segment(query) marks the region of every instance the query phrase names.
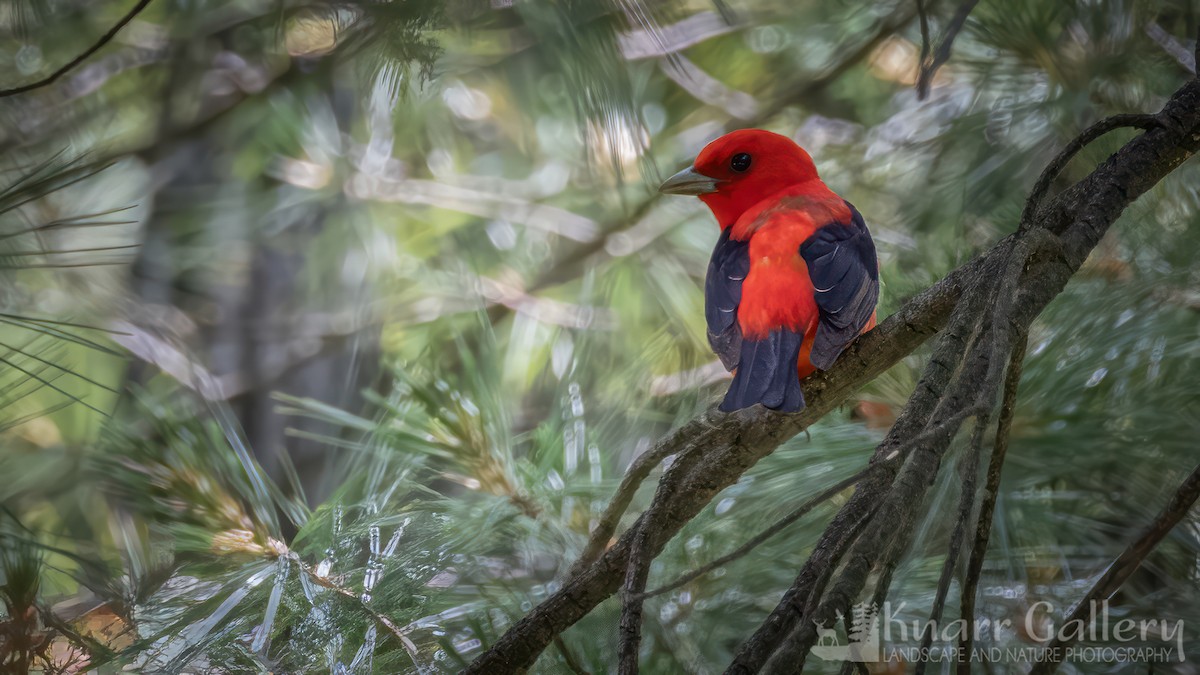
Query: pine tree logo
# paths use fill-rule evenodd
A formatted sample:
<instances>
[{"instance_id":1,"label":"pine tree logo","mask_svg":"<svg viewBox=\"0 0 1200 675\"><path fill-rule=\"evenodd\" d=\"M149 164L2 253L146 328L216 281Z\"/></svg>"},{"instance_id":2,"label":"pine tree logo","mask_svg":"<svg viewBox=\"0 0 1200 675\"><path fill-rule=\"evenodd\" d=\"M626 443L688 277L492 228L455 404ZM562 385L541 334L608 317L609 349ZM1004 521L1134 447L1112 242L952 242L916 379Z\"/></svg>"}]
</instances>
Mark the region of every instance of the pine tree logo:
<instances>
[{"instance_id":1,"label":"pine tree logo","mask_svg":"<svg viewBox=\"0 0 1200 675\"><path fill-rule=\"evenodd\" d=\"M848 644L841 644L836 627L845 617L839 612L833 626L829 627L815 624L819 642L812 648L812 653L826 661L875 662L881 661L879 610L876 604L858 603L852 609L851 624L848 633Z\"/></svg>"}]
</instances>

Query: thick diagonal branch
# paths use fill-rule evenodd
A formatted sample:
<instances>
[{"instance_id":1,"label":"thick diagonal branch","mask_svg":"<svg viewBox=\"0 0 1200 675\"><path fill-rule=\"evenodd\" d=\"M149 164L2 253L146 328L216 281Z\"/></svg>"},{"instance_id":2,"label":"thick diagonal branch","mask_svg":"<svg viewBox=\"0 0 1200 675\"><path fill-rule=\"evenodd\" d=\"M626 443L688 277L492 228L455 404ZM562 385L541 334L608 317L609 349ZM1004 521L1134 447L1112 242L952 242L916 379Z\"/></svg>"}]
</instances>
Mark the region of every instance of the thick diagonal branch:
<instances>
[{"instance_id":1,"label":"thick diagonal branch","mask_svg":"<svg viewBox=\"0 0 1200 675\"><path fill-rule=\"evenodd\" d=\"M1058 292L1118 216L1130 203L1200 149L1200 82L1193 80L1175 93L1159 116L1170 121L1133 139L1077 185L1056 196L1038 212L1033 229L1009 237L913 299L880 326L855 342L830 370L805 382L806 410L796 415L780 415L759 409L724 415L712 408L658 442L680 451L698 449L696 464L687 471L668 471L662 480L681 481L668 500L653 507L658 517L648 524L648 552L653 555L723 489L732 484L757 461L841 403L857 389L902 358L943 327L966 286L990 261L1004 260L1017 239L1028 237L1041 228L1061 236L1058 255L1032 255L1026 275L1026 295L1017 303L1022 309L1037 310ZM507 631L466 670L471 673L510 673L529 668L553 638L616 592L625 576L634 535L643 524L641 520L594 563L565 581L562 587Z\"/></svg>"}]
</instances>

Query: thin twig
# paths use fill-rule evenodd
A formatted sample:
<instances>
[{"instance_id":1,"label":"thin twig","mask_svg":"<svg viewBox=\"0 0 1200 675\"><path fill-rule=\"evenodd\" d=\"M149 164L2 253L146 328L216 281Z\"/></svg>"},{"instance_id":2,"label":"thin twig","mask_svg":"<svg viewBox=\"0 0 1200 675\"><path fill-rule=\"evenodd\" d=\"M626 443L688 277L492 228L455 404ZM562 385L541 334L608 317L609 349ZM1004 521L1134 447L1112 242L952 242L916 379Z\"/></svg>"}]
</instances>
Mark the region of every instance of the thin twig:
<instances>
[{"instance_id":1,"label":"thin twig","mask_svg":"<svg viewBox=\"0 0 1200 675\"><path fill-rule=\"evenodd\" d=\"M878 512L880 504L877 502L869 505L865 510L853 513L848 527L840 531L834 541L824 550L826 563L818 568L816 582L804 602L804 616L814 616L821 599L821 594L838 565L859 539ZM780 649L766 664L765 671L772 673L778 672L785 667L795 671L803 671L803 656L788 652L786 646L791 644L800 630L810 628L808 624L801 623L790 633L784 649Z\"/></svg>"},{"instance_id":2,"label":"thin twig","mask_svg":"<svg viewBox=\"0 0 1200 675\"><path fill-rule=\"evenodd\" d=\"M634 459L627 470L618 488L591 533L583 551L570 570L569 575L573 576L594 562L608 546L622 518L638 489L655 467L669 456L676 453L679 448L673 444L660 442Z\"/></svg>"},{"instance_id":3,"label":"thin twig","mask_svg":"<svg viewBox=\"0 0 1200 675\"><path fill-rule=\"evenodd\" d=\"M1149 129L1160 124L1158 116L1149 114L1131 113L1114 115L1103 119L1090 126L1077 136L1045 167L1034 186L1027 200L1021 217L1019 230L1023 231L1029 228L1051 184L1075 155L1086 146L1109 132L1121 128L1130 128Z\"/></svg>"},{"instance_id":4,"label":"thin twig","mask_svg":"<svg viewBox=\"0 0 1200 675\"><path fill-rule=\"evenodd\" d=\"M562 656L566 665L570 671L576 675L590 675L589 671L583 668L560 635L555 637L554 644Z\"/></svg>"},{"instance_id":5,"label":"thin twig","mask_svg":"<svg viewBox=\"0 0 1200 675\"><path fill-rule=\"evenodd\" d=\"M974 626L974 613L976 592L988 546L1003 465L1007 452L1016 403L1016 399L1027 345L1027 341L1022 333L1014 342L1007 371L999 419L976 528L975 540L970 556L961 594L960 607L960 617L968 627ZM970 653L973 645L973 630L963 631L959 645L959 654L966 655ZM970 660L959 661L958 670L959 675L969 675L971 671Z\"/></svg>"},{"instance_id":6,"label":"thin twig","mask_svg":"<svg viewBox=\"0 0 1200 675\"><path fill-rule=\"evenodd\" d=\"M898 561L905 549L900 540L894 540L875 569L877 576L875 587L873 591L870 608L877 610L884 608ZM854 662L859 675L871 675L865 664L861 662ZM852 664L848 661L846 667ZM848 672L843 667L843 673ZM849 627L846 632L849 636Z\"/></svg>"},{"instance_id":7,"label":"thin twig","mask_svg":"<svg viewBox=\"0 0 1200 675\"><path fill-rule=\"evenodd\" d=\"M850 610L852 602L864 587L870 572L892 546L899 546L899 553L903 553L912 542L912 534L925 493L933 482L942 463L942 457L954 438L962 420L961 411L973 408L979 396L975 394L987 368L986 346L977 341L970 347L968 358L939 405L934 417L939 420L947 417L960 420L957 424L949 425L936 437L918 446L892 485L878 500L877 515L867 526L849 552L837 578L822 595L819 604L807 608L786 639L779 644L771 662L791 663L805 660L816 638L815 626L827 624L836 615Z\"/></svg>"},{"instance_id":8,"label":"thin twig","mask_svg":"<svg viewBox=\"0 0 1200 675\"><path fill-rule=\"evenodd\" d=\"M1174 527L1186 516L1200 495L1200 465L1197 465L1174 493L1168 503L1137 540L1131 543L1112 563L1101 577L1077 603L1074 609L1062 625L1092 625L1088 620L1095 621L1093 603L1108 601L1112 596ZM1063 655L1064 648L1074 643L1083 631L1059 631L1058 635L1043 651L1044 657L1030 670L1030 675L1049 675L1056 670ZM1070 635L1067 639L1063 639L1064 634Z\"/></svg>"},{"instance_id":9,"label":"thin twig","mask_svg":"<svg viewBox=\"0 0 1200 675\"><path fill-rule=\"evenodd\" d=\"M923 46L922 60L917 83L918 98L922 100L927 97L931 83L938 69L949 60L954 40L962 29L970 13L980 0L965 0L959 6L944 32L936 51L930 56ZM928 26L923 24L923 42L928 43Z\"/></svg>"},{"instance_id":10,"label":"thin twig","mask_svg":"<svg viewBox=\"0 0 1200 675\"><path fill-rule=\"evenodd\" d=\"M358 606L399 640L412 659L415 665L420 666L419 653L415 644L407 635L407 630L399 626L388 617L372 609L362 601L360 594L336 584L326 577L318 574L292 551L283 554L315 583L320 586L357 601Z\"/></svg>"},{"instance_id":11,"label":"thin twig","mask_svg":"<svg viewBox=\"0 0 1200 675\"><path fill-rule=\"evenodd\" d=\"M52 83L82 63L92 55L109 43L122 29L150 4L151 0L140 0L119 21L96 42L86 50L51 74L41 79L31 83L13 88L0 90L0 98L8 97L28 92Z\"/></svg>"},{"instance_id":12,"label":"thin twig","mask_svg":"<svg viewBox=\"0 0 1200 675\"><path fill-rule=\"evenodd\" d=\"M986 413L977 417L969 448L963 458L961 491L959 502L958 514L944 561L928 623L922 631L921 651L926 654L931 647L935 631L934 627L940 623L951 583L956 569L963 540L973 511L983 437L990 420L990 415ZM924 675L929 660L919 660L914 671L916 675Z\"/></svg>"},{"instance_id":13,"label":"thin twig","mask_svg":"<svg viewBox=\"0 0 1200 675\"><path fill-rule=\"evenodd\" d=\"M622 675L635 675L638 671L642 618L650 563L658 552L651 542L659 516L671 502L674 494L685 481L677 479L684 476L700 461L704 449L694 446L684 451L664 475L656 491L654 500L633 527L633 538L621 593L622 599L622 612L619 624L618 669Z\"/></svg>"},{"instance_id":14,"label":"thin twig","mask_svg":"<svg viewBox=\"0 0 1200 675\"><path fill-rule=\"evenodd\" d=\"M658 588L646 592L643 597L650 598L666 593L682 586L724 565L745 555L808 513L817 506L856 484L881 467L887 465L888 461L872 464L851 476L831 486L804 502L791 512L763 530L737 549L679 577L675 580ZM898 454L892 456L889 461L894 462L900 458Z\"/></svg>"},{"instance_id":15,"label":"thin twig","mask_svg":"<svg viewBox=\"0 0 1200 675\"><path fill-rule=\"evenodd\" d=\"M872 596L873 607L882 608L887 598L895 569L905 547L897 540L888 550L878 567L879 575Z\"/></svg>"},{"instance_id":16,"label":"thin twig","mask_svg":"<svg viewBox=\"0 0 1200 675\"><path fill-rule=\"evenodd\" d=\"M958 515L940 577L928 627L936 626L941 620L945 603L958 561L963 540L974 509L979 464L984 433L990 420L992 397L988 394L1002 371L997 368L1002 352L1007 349L1010 341L1024 343L1025 327L1018 330L1020 340L1013 336L1012 325L1017 322L1013 311L1019 283L1027 260L1033 253L1028 241L1021 241L1013 247L1004 273L997 284L996 300L991 321L991 353L983 395L987 397L986 409L978 417L968 453L965 458ZM1034 238L1035 244L1052 245L1057 241L1048 231L1040 230ZM923 630L921 649L926 652L932 645L934 630ZM916 675L923 675L928 662L920 661L915 670ZM1006 380L1005 393L1009 391Z\"/></svg>"},{"instance_id":17,"label":"thin twig","mask_svg":"<svg viewBox=\"0 0 1200 675\"><path fill-rule=\"evenodd\" d=\"M644 606L644 590L647 582L649 566L652 559L645 542L648 537L646 533L648 528L640 527L635 531L635 538L626 569L626 575L621 592L622 608L618 630L619 639L618 650L618 674L623 675L636 675L639 671L639 667L642 621Z\"/></svg>"}]
</instances>

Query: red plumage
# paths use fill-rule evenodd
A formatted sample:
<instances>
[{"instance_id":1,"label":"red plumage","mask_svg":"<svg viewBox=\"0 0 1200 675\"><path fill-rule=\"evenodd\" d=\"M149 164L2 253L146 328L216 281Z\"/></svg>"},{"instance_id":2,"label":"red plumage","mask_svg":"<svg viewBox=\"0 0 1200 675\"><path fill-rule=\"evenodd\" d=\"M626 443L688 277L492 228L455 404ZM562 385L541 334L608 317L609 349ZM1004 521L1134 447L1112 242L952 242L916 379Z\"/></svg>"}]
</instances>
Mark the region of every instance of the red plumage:
<instances>
[{"instance_id":1,"label":"red plumage","mask_svg":"<svg viewBox=\"0 0 1200 675\"><path fill-rule=\"evenodd\" d=\"M804 407L799 381L819 368L827 368L853 338L874 326L874 309L878 294L878 266L873 242L859 212L821 182L810 156L789 138L761 130L741 130L721 137L704 148L693 166L672 177L662 186L662 192L697 195L712 211L722 230L706 279L706 311L711 345L735 376L721 409L734 410L760 403L770 408L794 413Z\"/></svg>"}]
</instances>

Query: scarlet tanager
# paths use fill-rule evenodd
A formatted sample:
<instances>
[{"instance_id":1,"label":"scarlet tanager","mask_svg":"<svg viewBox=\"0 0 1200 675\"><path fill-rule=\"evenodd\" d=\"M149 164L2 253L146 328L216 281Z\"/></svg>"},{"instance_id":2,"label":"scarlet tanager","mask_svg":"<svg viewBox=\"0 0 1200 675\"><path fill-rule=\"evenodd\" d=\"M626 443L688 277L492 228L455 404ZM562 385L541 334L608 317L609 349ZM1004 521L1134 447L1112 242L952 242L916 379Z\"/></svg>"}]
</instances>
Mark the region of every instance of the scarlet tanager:
<instances>
[{"instance_id":1,"label":"scarlet tanager","mask_svg":"<svg viewBox=\"0 0 1200 675\"><path fill-rule=\"evenodd\" d=\"M817 369L827 369L854 338L874 326L879 287L875 245L860 213L821 181L809 154L787 137L762 130L738 130L713 141L702 150L693 165L669 178L660 188L662 193L699 196L716 217L721 231L708 268L705 286L705 305L709 343L734 378L719 409L729 412L758 404L783 412L797 412L805 407L800 381Z\"/></svg>"}]
</instances>

